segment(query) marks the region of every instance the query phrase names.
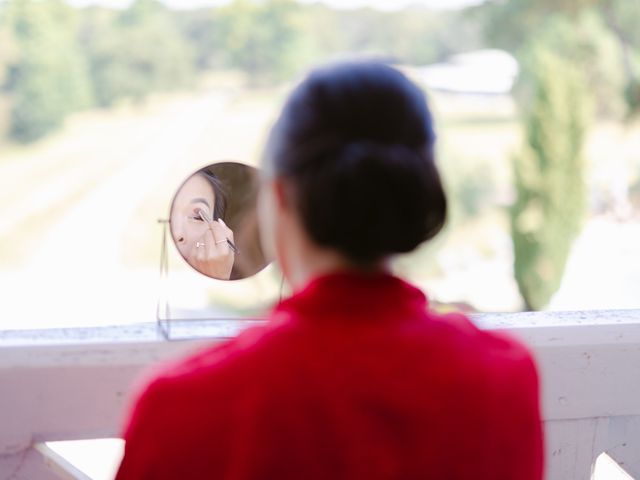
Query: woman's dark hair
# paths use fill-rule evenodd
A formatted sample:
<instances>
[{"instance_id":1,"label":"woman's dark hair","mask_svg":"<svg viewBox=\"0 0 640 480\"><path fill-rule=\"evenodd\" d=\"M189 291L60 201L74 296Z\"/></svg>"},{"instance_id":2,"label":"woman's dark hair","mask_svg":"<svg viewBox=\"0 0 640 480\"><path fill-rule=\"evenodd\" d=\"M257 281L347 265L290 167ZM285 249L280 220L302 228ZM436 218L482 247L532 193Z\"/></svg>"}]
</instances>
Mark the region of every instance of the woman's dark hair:
<instances>
[{"instance_id":1,"label":"woman's dark hair","mask_svg":"<svg viewBox=\"0 0 640 480\"><path fill-rule=\"evenodd\" d=\"M289 179L292 186L292 200L308 233L318 244L336 249L356 263L365 264L374 262L389 254L411 251L421 243L435 236L443 227L446 216L446 200L434 160L435 137L432 119L423 92L399 71L378 62L347 62L315 70L290 95L278 120L271 133L266 152L266 165L274 174Z\"/></svg>"},{"instance_id":2,"label":"woman's dark hair","mask_svg":"<svg viewBox=\"0 0 640 480\"><path fill-rule=\"evenodd\" d=\"M203 168L197 173L201 174L210 183L214 192L215 200L213 215L213 220L224 219L227 205L227 193L225 187L215 174L207 168Z\"/></svg>"}]
</instances>

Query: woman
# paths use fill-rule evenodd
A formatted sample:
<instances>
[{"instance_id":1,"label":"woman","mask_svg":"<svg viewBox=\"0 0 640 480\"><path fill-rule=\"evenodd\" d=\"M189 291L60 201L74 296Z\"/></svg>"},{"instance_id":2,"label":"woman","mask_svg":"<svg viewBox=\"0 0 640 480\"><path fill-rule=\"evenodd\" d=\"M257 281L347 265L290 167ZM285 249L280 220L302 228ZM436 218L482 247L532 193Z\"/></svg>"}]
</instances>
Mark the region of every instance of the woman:
<instances>
[{"instance_id":1,"label":"woman","mask_svg":"<svg viewBox=\"0 0 640 480\"><path fill-rule=\"evenodd\" d=\"M215 175L203 168L187 179L177 192L171 207L170 223L172 235L180 253L189 264L201 273L214 278L229 280L234 263L234 252L227 240L233 241L233 232L225 225L223 217L226 207L226 197L223 186Z\"/></svg>"},{"instance_id":2,"label":"woman","mask_svg":"<svg viewBox=\"0 0 640 480\"><path fill-rule=\"evenodd\" d=\"M293 92L271 134L265 156L261 219L267 246L273 249L294 295L277 305L268 323L170 367L147 387L137 404L125 434L125 454L118 479L492 479L539 480L542 476L542 441L536 369L525 347L505 336L479 330L461 314L439 315L429 310L422 292L389 273L389 259L396 253L407 252L436 234L444 224L446 204L433 158L434 140L432 121L422 92L398 71L378 63L346 63L315 71Z\"/></svg>"}]
</instances>

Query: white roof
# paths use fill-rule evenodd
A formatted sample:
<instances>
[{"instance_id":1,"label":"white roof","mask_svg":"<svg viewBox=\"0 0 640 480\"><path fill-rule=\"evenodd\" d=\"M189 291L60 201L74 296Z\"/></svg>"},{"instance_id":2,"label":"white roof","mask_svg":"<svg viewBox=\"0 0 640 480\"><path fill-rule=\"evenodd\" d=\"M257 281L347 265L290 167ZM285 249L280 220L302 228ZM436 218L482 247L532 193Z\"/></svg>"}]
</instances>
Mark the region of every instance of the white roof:
<instances>
[{"instance_id":1,"label":"white roof","mask_svg":"<svg viewBox=\"0 0 640 480\"><path fill-rule=\"evenodd\" d=\"M429 65L417 69L417 75L426 87L430 89L460 93L493 94L505 94L510 92L519 72L518 62L513 56L503 50L481 50L453 56L446 62Z\"/></svg>"}]
</instances>

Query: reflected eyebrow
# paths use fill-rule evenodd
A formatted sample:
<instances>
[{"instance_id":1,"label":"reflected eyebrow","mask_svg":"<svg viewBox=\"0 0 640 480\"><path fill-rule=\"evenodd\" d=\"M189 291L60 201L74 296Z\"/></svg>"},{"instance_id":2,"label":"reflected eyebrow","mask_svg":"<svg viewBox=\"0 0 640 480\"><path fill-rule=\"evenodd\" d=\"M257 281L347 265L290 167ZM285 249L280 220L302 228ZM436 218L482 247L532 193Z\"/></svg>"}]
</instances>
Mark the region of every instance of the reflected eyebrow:
<instances>
[{"instance_id":1,"label":"reflected eyebrow","mask_svg":"<svg viewBox=\"0 0 640 480\"><path fill-rule=\"evenodd\" d=\"M192 204L199 203L204 203L210 210L211 208L211 207L209 203L206 199L199 197L193 199L189 202Z\"/></svg>"}]
</instances>

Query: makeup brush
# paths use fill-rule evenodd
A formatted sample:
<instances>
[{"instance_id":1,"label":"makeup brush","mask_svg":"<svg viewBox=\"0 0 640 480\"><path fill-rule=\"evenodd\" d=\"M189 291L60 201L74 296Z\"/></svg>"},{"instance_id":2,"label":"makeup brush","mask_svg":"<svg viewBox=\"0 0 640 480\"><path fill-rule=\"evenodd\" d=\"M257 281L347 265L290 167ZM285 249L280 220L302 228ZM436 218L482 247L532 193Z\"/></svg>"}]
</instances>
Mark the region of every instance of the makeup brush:
<instances>
[{"instance_id":1,"label":"makeup brush","mask_svg":"<svg viewBox=\"0 0 640 480\"><path fill-rule=\"evenodd\" d=\"M201 218L201 219L209 224L213 222L212 221L208 216L202 209L198 209L198 214ZM238 249L235 245L230 239L226 238L226 241L228 245L234 253L235 254L239 254L239 250Z\"/></svg>"}]
</instances>

